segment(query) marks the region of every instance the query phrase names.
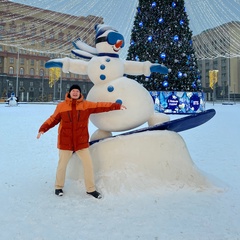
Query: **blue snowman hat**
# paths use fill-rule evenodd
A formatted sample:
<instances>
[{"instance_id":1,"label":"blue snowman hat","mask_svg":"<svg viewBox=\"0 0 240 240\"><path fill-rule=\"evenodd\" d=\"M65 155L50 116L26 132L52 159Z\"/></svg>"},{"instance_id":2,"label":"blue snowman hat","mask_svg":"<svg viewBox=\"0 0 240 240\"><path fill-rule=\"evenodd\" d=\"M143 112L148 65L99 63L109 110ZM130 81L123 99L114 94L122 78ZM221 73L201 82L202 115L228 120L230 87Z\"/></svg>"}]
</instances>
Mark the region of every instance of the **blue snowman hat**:
<instances>
[{"instance_id":1,"label":"blue snowman hat","mask_svg":"<svg viewBox=\"0 0 240 240\"><path fill-rule=\"evenodd\" d=\"M98 24L94 26L96 27L95 28L96 34L95 44L102 42L108 42L108 44L112 45L116 44L116 42L120 40L123 41L123 43L121 47L122 48L124 47L124 39L123 35L117 32L117 30L116 30L110 26L102 24ZM105 36L101 37L102 33L103 35L104 33L109 30L112 30Z\"/></svg>"},{"instance_id":2,"label":"blue snowman hat","mask_svg":"<svg viewBox=\"0 0 240 240\"><path fill-rule=\"evenodd\" d=\"M116 30L110 26L103 24L96 24L95 27L96 34L96 38L97 38L101 35L108 30L111 30L117 32L117 30Z\"/></svg>"}]
</instances>

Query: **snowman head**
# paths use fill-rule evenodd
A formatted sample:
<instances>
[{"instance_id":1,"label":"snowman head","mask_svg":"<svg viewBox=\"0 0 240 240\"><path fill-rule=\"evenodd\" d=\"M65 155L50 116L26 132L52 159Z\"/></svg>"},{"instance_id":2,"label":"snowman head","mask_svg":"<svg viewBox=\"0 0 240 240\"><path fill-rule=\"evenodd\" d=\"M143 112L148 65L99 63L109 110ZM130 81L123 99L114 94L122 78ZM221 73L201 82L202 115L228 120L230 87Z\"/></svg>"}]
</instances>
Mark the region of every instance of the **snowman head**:
<instances>
[{"instance_id":1,"label":"snowman head","mask_svg":"<svg viewBox=\"0 0 240 240\"><path fill-rule=\"evenodd\" d=\"M95 26L96 33L96 37L95 41L96 45L96 50L97 48L98 53L109 53L118 54L119 50L124 47L125 42L124 41L124 37L114 29L107 25L99 24Z\"/></svg>"}]
</instances>

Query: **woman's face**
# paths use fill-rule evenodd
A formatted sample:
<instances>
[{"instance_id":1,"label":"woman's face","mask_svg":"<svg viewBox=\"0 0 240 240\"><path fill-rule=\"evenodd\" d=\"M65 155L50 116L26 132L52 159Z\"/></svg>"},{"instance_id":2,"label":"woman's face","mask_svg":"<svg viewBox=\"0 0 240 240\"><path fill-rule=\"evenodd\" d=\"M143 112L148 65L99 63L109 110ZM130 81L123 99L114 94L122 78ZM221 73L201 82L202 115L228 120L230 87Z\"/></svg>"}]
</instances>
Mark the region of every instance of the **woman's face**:
<instances>
[{"instance_id":1,"label":"woman's face","mask_svg":"<svg viewBox=\"0 0 240 240\"><path fill-rule=\"evenodd\" d=\"M70 96L72 99L79 99L80 97L80 91L77 89L73 89L72 91L71 89Z\"/></svg>"}]
</instances>

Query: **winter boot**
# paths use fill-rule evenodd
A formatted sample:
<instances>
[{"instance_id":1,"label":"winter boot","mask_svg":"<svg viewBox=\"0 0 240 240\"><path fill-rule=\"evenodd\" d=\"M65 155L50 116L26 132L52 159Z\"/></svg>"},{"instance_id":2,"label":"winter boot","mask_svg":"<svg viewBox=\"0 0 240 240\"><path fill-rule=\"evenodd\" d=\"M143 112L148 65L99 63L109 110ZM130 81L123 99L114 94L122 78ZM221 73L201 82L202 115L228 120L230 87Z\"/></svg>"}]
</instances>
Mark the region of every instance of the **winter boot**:
<instances>
[{"instance_id":1,"label":"winter boot","mask_svg":"<svg viewBox=\"0 0 240 240\"><path fill-rule=\"evenodd\" d=\"M55 194L58 196L63 196L63 190L61 189L55 189Z\"/></svg>"},{"instance_id":2,"label":"winter boot","mask_svg":"<svg viewBox=\"0 0 240 240\"><path fill-rule=\"evenodd\" d=\"M88 192L86 193L98 199L101 199L102 197L102 196L99 192L95 191L91 192Z\"/></svg>"}]
</instances>

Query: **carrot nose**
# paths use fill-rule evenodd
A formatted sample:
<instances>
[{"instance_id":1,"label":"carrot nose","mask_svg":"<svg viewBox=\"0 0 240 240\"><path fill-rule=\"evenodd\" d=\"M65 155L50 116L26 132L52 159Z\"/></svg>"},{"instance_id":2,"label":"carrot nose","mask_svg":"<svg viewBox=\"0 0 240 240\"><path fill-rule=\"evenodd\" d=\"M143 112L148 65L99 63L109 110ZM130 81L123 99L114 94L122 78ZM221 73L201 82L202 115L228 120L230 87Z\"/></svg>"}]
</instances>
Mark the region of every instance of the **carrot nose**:
<instances>
[{"instance_id":1,"label":"carrot nose","mask_svg":"<svg viewBox=\"0 0 240 240\"><path fill-rule=\"evenodd\" d=\"M118 40L115 45L116 48L120 48L122 46L123 42L122 40Z\"/></svg>"}]
</instances>

